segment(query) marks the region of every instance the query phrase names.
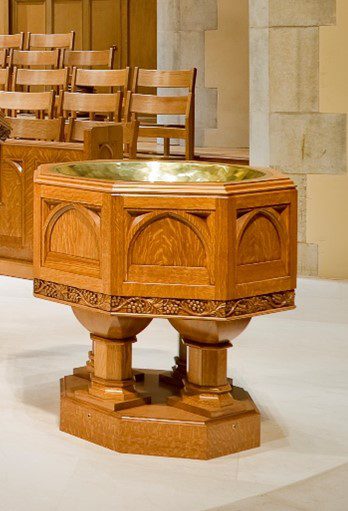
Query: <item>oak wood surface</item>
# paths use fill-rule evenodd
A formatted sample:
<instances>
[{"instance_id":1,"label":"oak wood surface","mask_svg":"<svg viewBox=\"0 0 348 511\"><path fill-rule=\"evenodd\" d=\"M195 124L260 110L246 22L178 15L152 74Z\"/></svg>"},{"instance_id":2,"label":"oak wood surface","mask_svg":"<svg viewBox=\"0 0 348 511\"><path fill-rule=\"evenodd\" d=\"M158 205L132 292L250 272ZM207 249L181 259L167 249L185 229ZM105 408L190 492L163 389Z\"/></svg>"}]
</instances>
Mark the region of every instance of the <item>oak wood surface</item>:
<instances>
[{"instance_id":1,"label":"oak wood surface","mask_svg":"<svg viewBox=\"0 0 348 511\"><path fill-rule=\"evenodd\" d=\"M59 62L60 54L58 49L52 50L15 50L11 49L9 57L9 66L11 67L15 66L20 67L29 67L34 66L43 68L48 67L54 69L59 67Z\"/></svg>"},{"instance_id":2,"label":"oak wood surface","mask_svg":"<svg viewBox=\"0 0 348 511\"><path fill-rule=\"evenodd\" d=\"M74 49L75 37L75 31L70 31L72 32L61 34L57 33L53 34L42 34L28 33L27 38L27 48L28 50L44 48L45 49L57 49L64 48L72 50Z\"/></svg>"},{"instance_id":3,"label":"oak wood surface","mask_svg":"<svg viewBox=\"0 0 348 511\"><path fill-rule=\"evenodd\" d=\"M24 32L21 32L17 34L8 34L0 35L0 48L13 48L22 50L24 46Z\"/></svg>"}]
</instances>

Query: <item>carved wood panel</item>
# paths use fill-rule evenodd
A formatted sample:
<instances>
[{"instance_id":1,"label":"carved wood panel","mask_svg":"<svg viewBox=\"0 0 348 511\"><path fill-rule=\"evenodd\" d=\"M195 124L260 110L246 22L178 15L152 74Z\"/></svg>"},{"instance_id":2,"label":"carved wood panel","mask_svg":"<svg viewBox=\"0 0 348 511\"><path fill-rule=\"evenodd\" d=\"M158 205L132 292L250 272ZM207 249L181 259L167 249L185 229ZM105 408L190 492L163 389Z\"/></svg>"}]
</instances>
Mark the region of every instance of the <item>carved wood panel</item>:
<instances>
[{"instance_id":1,"label":"carved wood panel","mask_svg":"<svg viewBox=\"0 0 348 511\"><path fill-rule=\"evenodd\" d=\"M43 223L42 230L42 264L46 267L54 269L96 277L100 277L100 209L93 207L89 207L84 205L71 203L44 200L42 204L42 219Z\"/></svg>"},{"instance_id":2,"label":"carved wood panel","mask_svg":"<svg viewBox=\"0 0 348 511\"><path fill-rule=\"evenodd\" d=\"M254 280L265 280L272 277L282 277L289 274L288 259L288 253L289 245L287 233L289 210L289 206L281 206L277 207L266 207L256 208L250 211L239 211L237 223L237 283L251 282Z\"/></svg>"},{"instance_id":3,"label":"carved wood panel","mask_svg":"<svg viewBox=\"0 0 348 511\"><path fill-rule=\"evenodd\" d=\"M127 210L127 216L128 230L126 235L127 271L126 279L129 281L167 284L189 283L197 285L213 284L213 263L210 250L211 239L207 224L207 219L195 216L186 211L140 210Z\"/></svg>"}]
</instances>

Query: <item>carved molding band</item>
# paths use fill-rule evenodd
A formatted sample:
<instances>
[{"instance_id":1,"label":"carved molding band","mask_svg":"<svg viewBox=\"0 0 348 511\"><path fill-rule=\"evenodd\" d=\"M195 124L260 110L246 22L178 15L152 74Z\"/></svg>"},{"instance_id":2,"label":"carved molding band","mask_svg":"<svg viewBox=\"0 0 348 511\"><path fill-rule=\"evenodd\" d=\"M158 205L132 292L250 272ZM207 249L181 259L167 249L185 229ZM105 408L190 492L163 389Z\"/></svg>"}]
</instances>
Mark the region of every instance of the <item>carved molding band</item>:
<instances>
[{"instance_id":1,"label":"carved molding band","mask_svg":"<svg viewBox=\"0 0 348 511\"><path fill-rule=\"evenodd\" d=\"M127 314L140 314L158 316L180 316L228 319L270 312L294 307L295 291L284 291L247 298L225 301L186 299L153 298L139 297L126 297L112 296L61 284L35 279L34 284L34 292L36 296L64 302L74 305L85 306L112 313Z\"/></svg>"}]
</instances>

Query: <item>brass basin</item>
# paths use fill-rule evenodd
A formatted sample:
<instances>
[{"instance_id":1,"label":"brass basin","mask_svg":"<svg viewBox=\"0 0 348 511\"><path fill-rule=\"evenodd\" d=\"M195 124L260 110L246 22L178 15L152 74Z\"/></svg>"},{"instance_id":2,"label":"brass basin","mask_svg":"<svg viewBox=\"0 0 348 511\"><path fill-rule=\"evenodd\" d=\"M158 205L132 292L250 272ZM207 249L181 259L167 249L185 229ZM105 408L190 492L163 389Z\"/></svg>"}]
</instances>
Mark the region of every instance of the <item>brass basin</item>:
<instances>
[{"instance_id":1,"label":"brass basin","mask_svg":"<svg viewBox=\"0 0 348 511\"><path fill-rule=\"evenodd\" d=\"M104 180L138 182L175 182L179 183L184 182L214 182L218 183L237 182L259 179L266 177L266 172L246 166L233 165L214 163L178 162L171 162L151 161L147 162L139 161L124 161L106 162L100 161L96 162L73 163L56 165L51 168L51 172L65 176L80 178L90 178Z\"/></svg>"}]
</instances>

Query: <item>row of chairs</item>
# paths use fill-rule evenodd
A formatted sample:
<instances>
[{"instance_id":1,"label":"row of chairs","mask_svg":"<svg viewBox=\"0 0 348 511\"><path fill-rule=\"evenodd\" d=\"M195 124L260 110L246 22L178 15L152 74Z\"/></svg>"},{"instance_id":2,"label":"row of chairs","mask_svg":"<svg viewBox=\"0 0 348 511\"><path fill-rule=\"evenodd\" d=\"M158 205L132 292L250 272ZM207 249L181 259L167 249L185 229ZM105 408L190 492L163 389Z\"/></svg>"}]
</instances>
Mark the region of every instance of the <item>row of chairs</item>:
<instances>
[{"instance_id":1,"label":"row of chairs","mask_svg":"<svg viewBox=\"0 0 348 511\"><path fill-rule=\"evenodd\" d=\"M71 32L59 34L34 34L29 32L27 33L22 32L15 34L10 34L0 35L0 48L25 50L24 49L30 50L33 49L53 49L57 48L62 49L68 49L73 50L75 43L75 32L71 30Z\"/></svg>"},{"instance_id":2,"label":"row of chairs","mask_svg":"<svg viewBox=\"0 0 348 511\"><path fill-rule=\"evenodd\" d=\"M8 92L0 91L0 109L5 115L5 120L11 127L10 139L67 142L83 142L85 131L96 126L112 126L120 123L120 114L122 102L122 94L119 92L111 94L85 94L62 91L58 97L58 109L56 109L57 97L54 91L33 93L19 92ZM125 152L132 158L136 157L137 142L139 125L138 121L123 122ZM78 115L82 110L89 117L79 117Z\"/></svg>"},{"instance_id":3,"label":"row of chairs","mask_svg":"<svg viewBox=\"0 0 348 511\"><path fill-rule=\"evenodd\" d=\"M36 115L42 119L45 114L49 117L61 117L72 120L68 123L67 140L76 140L77 120L88 112L89 121L108 122L119 122L123 116L123 123L141 124L137 135L147 138L164 138L164 156L170 156L170 139L184 139L186 147L185 155L188 160L194 158L194 92L196 76L196 70L176 71L166 71L135 69L132 90L128 91L130 68L122 70L104 70L74 69L71 85L71 92L67 92L68 69L47 70L14 69L13 73L12 84L12 92L3 93L0 97L0 108L5 109L7 114L16 116L16 109L24 111L28 110L35 111ZM60 98L52 112L46 104L40 106L41 97L32 91L27 97L22 95L26 93L15 92L18 87L29 87L39 85L55 89ZM151 88L183 88L189 91L186 95L165 96L151 94L141 94L137 92L140 87ZM152 120L156 115L171 116L183 116L183 124L161 124ZM108 92L89 94L76 92L86 87L94 89L106 88ZM2 72L5 76L3 80L9 79L9 70L0 70L0 82ZM36 94L32 98L36 106L30 101L30 94Z\"/></svg>"},{"instance_id":4,"label":"row of chairs","mask_svg":"<svg viewBox=\"0 0 348 511\"><path fill-rule=\"evenodd\" d=\"M121 122L122 100L122 93L119 91L115 93L101 93L93 94L61 91L58 97L58 105L56 109L55 91L34 93L18 92L2 92L0 94L0 108L12 123L13 129L12 137L29 139L78 141L82 141L84 130L91 127ZM131 136L132 141L137 141L139 135L152 138L159 137L166 139L179 138L186 140L186 159L193 159L193 146L189 136L193 134L189 127L192 120L192 95L166 98L166 97L137 94L128 91L126 97L123 124L132 127ZM158 112L164 115L182 115L186 118L184 126L162 126L142 123L139 128L139 115L152 115ZM49 128L49 137L45 131L42 139L39 134L45 125ZM132 154L136 153L136 147L132 146ZM36 117L28 117L28 112L32 113ZM41 122L49 120L49 123Z\"/></svg>"},{"instance_id":5,"label":"row of chairs","mask_svg":"<svg viewBox=\"0 0 348 511\"><path fill-rule=\"evenodd\" d=\"M116 46L106 50L67 50L63 49L43 50L28 50L6 49L0 49L0 68L13 67L27 67L48 68L55 69L67 67L71 68L76 67L81 68L86 67L93 68L114 69L116 50Z\"/></svg>"}]
</instances>

